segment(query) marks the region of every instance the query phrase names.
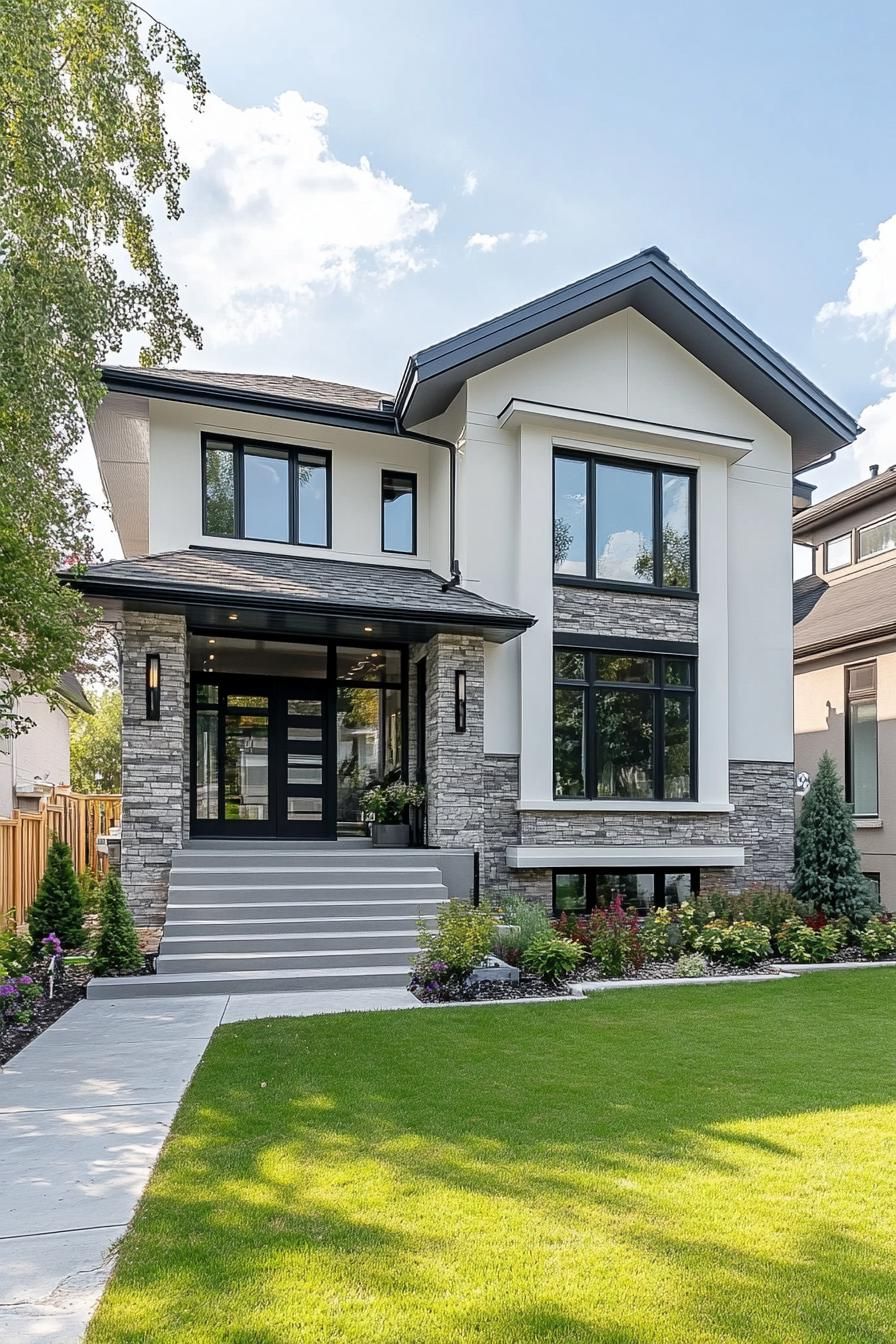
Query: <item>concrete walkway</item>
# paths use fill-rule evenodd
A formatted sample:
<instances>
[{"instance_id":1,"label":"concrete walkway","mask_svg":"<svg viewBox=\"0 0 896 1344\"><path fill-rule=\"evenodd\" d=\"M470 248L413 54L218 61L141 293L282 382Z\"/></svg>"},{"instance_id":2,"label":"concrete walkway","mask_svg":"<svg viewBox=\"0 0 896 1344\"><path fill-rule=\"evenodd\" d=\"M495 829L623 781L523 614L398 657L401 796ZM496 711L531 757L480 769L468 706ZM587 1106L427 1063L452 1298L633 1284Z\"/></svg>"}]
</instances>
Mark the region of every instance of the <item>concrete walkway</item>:
<instances>
[{"instance_id":1,"label":"concrete walkway","mask_svg":"<svg viewBox=\"0 0 896 1344\"><path fill-rule=\"evenodd\" d=\"M78 1004L0 1070L0 1283L0 1340L79 1344L111 1270L114 1246L124 1233L166 1137L179 1102L213 1032L220 1023L267 1016L299 1016L343 1011L421 1007L404 988L289 994L85 1001Z\"/></svg>"}]
</instances>

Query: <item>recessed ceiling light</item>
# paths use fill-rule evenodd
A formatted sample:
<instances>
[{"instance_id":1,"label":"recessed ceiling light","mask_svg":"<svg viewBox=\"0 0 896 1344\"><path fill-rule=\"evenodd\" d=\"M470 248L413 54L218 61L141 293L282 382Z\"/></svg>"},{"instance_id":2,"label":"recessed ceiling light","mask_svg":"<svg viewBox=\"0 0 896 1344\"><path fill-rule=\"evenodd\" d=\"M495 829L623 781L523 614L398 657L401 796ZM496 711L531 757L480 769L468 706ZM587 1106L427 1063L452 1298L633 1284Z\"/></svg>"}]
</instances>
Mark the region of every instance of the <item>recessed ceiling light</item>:
<instances>
[{"instance_id":1,"label":"recessed ceiling light","mask_svg":"<svg viewBox=\"0 0 896 1344\"><path fill-rule=\"evenodd\" d=\"M230 613L227 618L231 621L235 621L238 619L238 615L235 613Z\"/></svg>"},{"instance_id":2,"label":"recessed ceiling light","mask_svg":"<svg viewBox=\"0 0 896 1344\"><path fill-rule=\"evenodd\" d=\"M369 626L364 626L363 629L365 633L372 633L373 629L373 627Z\"/></svg>"},{"instance_id":3,"label":"recessed ceiling light","mask_svg":"<svg viewBox=\"0 0 896 1344\"><path fill-rule=\"evenodd\" d=\"M215 638L209 638L208 640L208 644L213 646L216 642Z\"/></svg>"},{"instance_id":4,"label":"recessed ceiling light","mask_svg":"<svg viewBox=\"0 0 896 1344\"><path fill-rule=\"evenodd\" d=\"M209 660L214 660L215 656L214 652L213 654L209 654Z\"/></svg>"}]
</instances>

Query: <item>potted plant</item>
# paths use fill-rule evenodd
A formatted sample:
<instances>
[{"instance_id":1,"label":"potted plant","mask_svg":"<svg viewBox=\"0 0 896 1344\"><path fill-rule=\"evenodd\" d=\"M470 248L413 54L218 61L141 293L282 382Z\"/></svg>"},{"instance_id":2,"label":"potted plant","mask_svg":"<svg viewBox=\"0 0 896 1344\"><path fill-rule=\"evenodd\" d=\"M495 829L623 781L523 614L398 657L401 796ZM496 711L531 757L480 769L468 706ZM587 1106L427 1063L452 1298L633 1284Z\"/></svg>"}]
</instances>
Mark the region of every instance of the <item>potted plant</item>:
<instances>
[{"instance_id":1,"label":"potted plant","mask_svg":"<svg viewBox=\"0 0 896 1344\"><path fill-rule=\"evenodd\" d=\"M365 791L361 799L362 812L369 821L372 841L375 846L408 847L410 839L410 826L404 819L408 806L420 806L425 796L425 788L421 785L397 781L389 784L380 783Z\"/></svg>"}]
</instances>

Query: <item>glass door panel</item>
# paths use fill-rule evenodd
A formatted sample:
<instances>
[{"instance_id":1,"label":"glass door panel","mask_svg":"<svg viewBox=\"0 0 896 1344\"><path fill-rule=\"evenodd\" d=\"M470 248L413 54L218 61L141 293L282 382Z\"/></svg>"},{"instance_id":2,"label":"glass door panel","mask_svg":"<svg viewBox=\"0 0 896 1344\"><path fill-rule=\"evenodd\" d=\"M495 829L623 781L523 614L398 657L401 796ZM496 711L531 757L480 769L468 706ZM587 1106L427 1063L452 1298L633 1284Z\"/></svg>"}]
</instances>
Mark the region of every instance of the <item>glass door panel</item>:
<instances>
[{"instance_id":1,"label":"glass door panel","mask_svg":"<svg viewBox=\"0 0 896 1344\"><path fill-rule=\"evenodd\" d=\"M279 785L278 834L311 838L324 836L327 808L326 697L321 688L303 684L289 683L281 692L285 734L278 766Z\"/></svg>"},{"instance_id":2,"label":"glass door panel","mask_svg":"<svg viewBox=\"0 0 896 1344\"><path fill-rule=\"evenodd\" d=\"M263 823L270 821L269 736L269 718L267 712L241 713L228 710L224 716L224 821ZM263 702L267 710L267 697L252 697Z\"/></svg>"}]
</instances>

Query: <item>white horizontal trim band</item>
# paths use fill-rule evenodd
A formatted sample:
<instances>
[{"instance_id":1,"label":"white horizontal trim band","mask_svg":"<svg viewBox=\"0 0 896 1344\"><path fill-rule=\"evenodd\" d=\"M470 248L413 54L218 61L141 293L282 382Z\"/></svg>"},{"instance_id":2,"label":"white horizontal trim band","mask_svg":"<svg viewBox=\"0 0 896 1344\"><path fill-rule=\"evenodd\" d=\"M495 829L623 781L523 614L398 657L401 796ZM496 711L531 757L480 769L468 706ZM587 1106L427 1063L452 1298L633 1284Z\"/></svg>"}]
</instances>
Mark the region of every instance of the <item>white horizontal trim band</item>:
<instances>
[{"instance_id":1,"label":"white horizontal trim band","mask_svg":"<svg viewBox=\"0 0 896 1344\"><path fill-rule=\"evenodd\" d=\"M685 446L718 455L733 463L747 456L753 446L754 440L693 428L646 421L584 409L564 407L512 398L497 417L500 428L514 428L523 423L550 422L575 426L591 432L603 431L623 440L627 438L634 443L650 443L672 448Z\"/></svg>"},{"instance_id":2,"label":"white horizontal trim band","mask_svg":"<svg viewBox=\"0 0 896 1344\"><path fill-rule=\"evenodd\" d=\"M568 845L518 845L508 847L506 853L507 865L512 869L634 866L638 865L687 868L698 867L742 867L745 859L744 848L740 846L618 845L610 846Z\"/></svg>"},{"instance_id":3,"label":"white horizontal trim band","mask_svg":"<svg viewBox=\"0 0 896 1344\"><path fill-rule=\"evenodd\" d=\"M544 801L518 800L515 805L518 812L614 813L636 813L647 812L657 814L691 814L732 813L735 807L729 802L680 802L657 800L597 800L553 799Z\"/></svg>"}]
</instances>

